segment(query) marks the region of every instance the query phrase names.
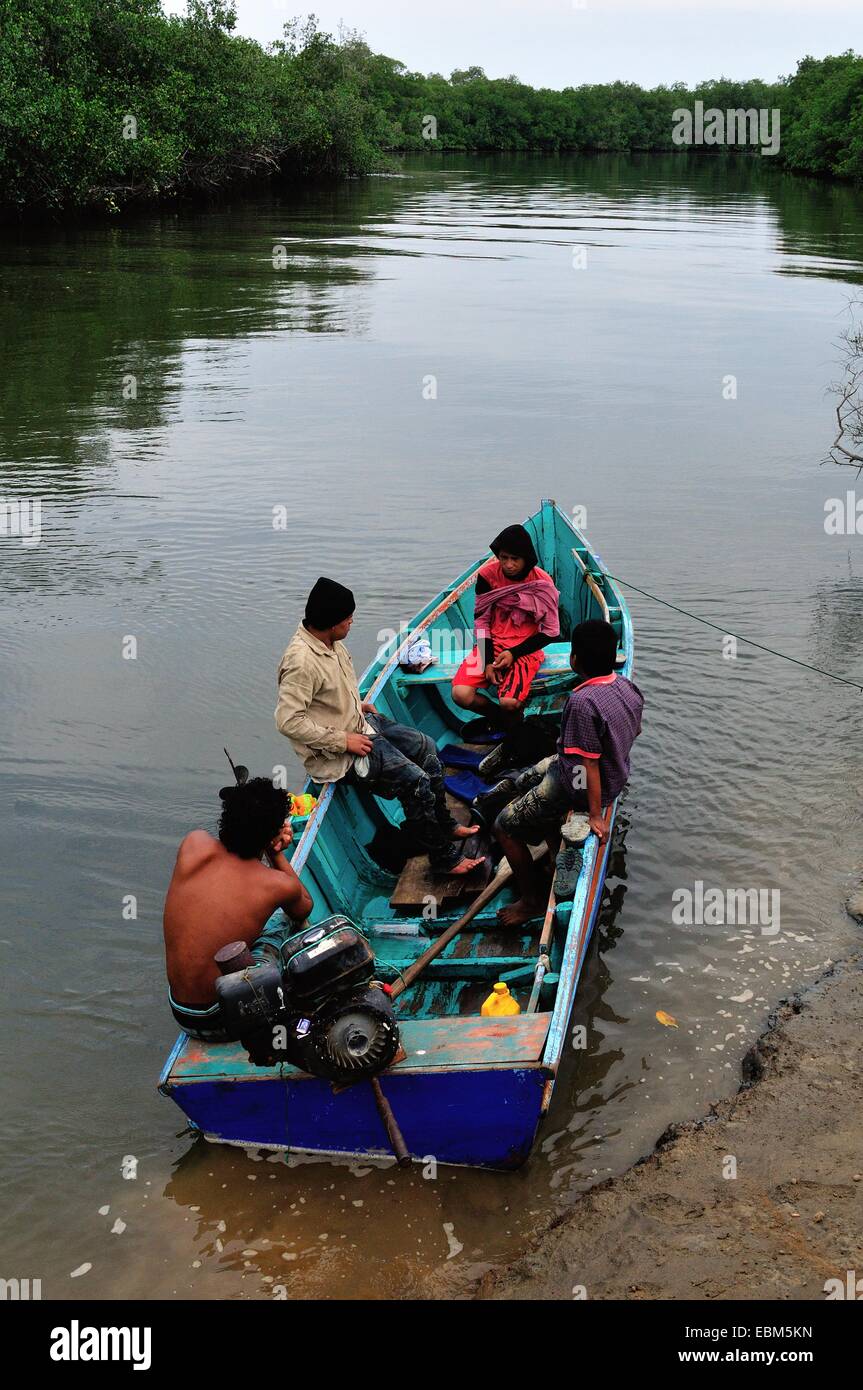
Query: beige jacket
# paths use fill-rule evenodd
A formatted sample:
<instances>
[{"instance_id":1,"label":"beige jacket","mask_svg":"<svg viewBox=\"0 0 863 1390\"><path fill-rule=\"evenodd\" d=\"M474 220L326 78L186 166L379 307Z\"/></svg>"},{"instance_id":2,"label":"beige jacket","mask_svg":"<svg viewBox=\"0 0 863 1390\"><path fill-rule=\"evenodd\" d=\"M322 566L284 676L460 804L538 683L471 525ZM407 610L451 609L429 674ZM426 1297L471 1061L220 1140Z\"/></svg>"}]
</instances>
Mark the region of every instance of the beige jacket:
<instances>
[{"instance_id":1,"label":"beige jacket","mask_svg":"<svg viewBox=\"0 0 863 1390\"><path fill-rule=\"evenodd\" d=\"M274 718L279 731L290 739L309 776L320 782L340 781L350 767L354 755L346 752L346 733L362 732L366 724L353 663L345 643L337 641L331 649L300 625L281 659L278 670L279 696Z\"/></svg>"}]
</instances>

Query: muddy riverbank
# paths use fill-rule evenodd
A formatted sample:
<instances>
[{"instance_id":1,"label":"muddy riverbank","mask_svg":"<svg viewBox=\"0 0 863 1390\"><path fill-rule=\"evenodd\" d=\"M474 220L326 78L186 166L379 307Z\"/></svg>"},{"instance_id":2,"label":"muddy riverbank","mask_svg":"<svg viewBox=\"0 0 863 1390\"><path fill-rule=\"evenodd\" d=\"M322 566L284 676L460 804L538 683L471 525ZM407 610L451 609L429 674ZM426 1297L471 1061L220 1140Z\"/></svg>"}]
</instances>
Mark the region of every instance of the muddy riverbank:
<instances>
[{"instance_id":1,"label":"muddy riverbank","mask_svg":"<svg viewBox=\"0 0 863 1390\"><path fill-rule=\"evenodd\" d=\"M836 1278L846 1287L848 1271L863 1272L863 958L859 954L828 970L815 986L779 1006L768 1027L744 1059L739 1092L714 1106L704 1119L667 1129L649 1158L588 1192L571 1211L538 1232L527 1254L504 1269L486 1274L476 1287L476 1297L490 1299L825 1299L825 1282Z\"/></svg>"}]
</instances>

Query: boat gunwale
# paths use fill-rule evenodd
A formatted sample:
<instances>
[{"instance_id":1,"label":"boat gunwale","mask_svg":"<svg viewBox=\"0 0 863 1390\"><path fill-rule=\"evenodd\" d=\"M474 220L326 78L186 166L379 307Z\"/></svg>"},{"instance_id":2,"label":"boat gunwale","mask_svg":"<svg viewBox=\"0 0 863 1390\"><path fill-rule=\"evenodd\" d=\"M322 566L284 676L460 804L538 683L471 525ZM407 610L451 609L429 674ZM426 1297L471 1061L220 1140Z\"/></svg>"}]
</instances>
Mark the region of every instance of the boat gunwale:
<instances>
[{"instance_id":1,"label":"boat gunwale","mask_svg":"<svg viewBox=\"0 0 863 1390\"><path fill-rule=\"evenodd\" d=\"M163 1066L157 1085L157 1089L164 1094L169 1094L169 1084L174 1065L188 1040L188 1035L181 1030L174 1043ZM174 1081L175 1085L180 1083Z\"/></svg>"},{"instance_id":2,"label":"boat gunwale","mask_svg":"<svg viewBox=\"0 0 863 1390\"><path fill-rule=\"evenodd\" d=\"M610 808L608 838L600 856L600 846L593 836L588 851L591 874L585 875L583 866L567 926L556 994L543 1059L556 1075L561 1059L566 1028L573 1008L585 957L599 911L619 802L619 795ZM599 554L569 517L553 504L582 546L595 562L604 584L616 600L615 606L621 615L623 648L626 657L619 673L630 678L633 669L634 653L632 621L626 601ZM577 930L575 957L567 969L573 930ZM576 918L576 910L581 903L580 917Z\"/></svg>"}]
</instances>

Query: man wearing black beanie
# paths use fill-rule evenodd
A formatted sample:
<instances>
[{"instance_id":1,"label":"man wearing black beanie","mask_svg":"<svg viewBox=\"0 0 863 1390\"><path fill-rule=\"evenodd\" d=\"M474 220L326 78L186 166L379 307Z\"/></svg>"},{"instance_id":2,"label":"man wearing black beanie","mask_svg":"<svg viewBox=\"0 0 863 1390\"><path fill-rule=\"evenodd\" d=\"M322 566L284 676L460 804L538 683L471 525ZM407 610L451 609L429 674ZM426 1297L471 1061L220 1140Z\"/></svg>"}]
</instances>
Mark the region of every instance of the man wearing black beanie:
<instances>
[{"instance_id":1,"label":"man wearing black beanie","mask_svg":"<svg viewBox=\"0 0 863 1390\"><path fill-rule=\"evenodd\" d=\"M305 627L320 631L326 631L342 623L353 615L356 605L352 591L337 582L325 577L319 577L312 589L307 600L304 621Z\"/></svg>"},{"instance_id":2,"label":"man wearing black beanie","mask_svg":"<svg viewBox=\"0 0 863 1390\"><path fill-rule=\"evenodd\" d=\"M308 595L304 617L282 658L278 669L279 699L275 714L277 728L290 739L310 778L320 783L343 781L366 789L385 799L398 798L404 810L406 826L429 854L432 871L443 874L465 874L483 861L463 857L459 841L478 830L478 826L457 827L446 805L443 770L433 741L421 732L388 719L361 698L353 663L344 641L352 625L356 602L351 591L336 581L321 576Z\"/></svg>"}]
</instances>

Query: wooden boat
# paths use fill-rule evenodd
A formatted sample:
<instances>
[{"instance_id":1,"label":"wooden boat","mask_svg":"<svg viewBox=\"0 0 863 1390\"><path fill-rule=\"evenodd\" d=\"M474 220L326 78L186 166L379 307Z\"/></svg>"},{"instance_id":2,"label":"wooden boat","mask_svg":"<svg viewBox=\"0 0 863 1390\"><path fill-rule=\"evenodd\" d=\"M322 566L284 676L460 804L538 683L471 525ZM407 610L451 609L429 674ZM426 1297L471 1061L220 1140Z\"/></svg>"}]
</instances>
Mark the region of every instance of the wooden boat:
<instances>
[{"instance_id":1,"label":"wooden boat","mask_svg":"<svg viewBox=\"0 0 863 1390\"><path fill-rule=\"evenodd\" d=\"M568 1036L568 1024L587 948L599 909L611 838L603 847L590 834L573 901L548 906L550 941L547 957L539 962L540 919L515 934L496 929L496 909L512 895L509 888L458 935L398 1002L397 1013L405 1056L379 1077L413 1159L461 1165L514 1169L526 1160L549 1102ZM168 1059L158 1085L209 1140L320 1156L383 1157L391 1153L369 1083L334 1092L332 1084L285 1066L263 1069L251 1065L241 1044L203 1044L180 1035ZM339 784L325 787L291 858L315 902L311 921L342 912L366 931L382 969L404 971L465 907L445 899L437 917L391 905L396 879L379 867L367 849L378 831L401 817L400 805ZM484 555L415 617L408 633L396 638L363 673L361 688L383 714L423 729L441 747L456 740L466 715L451 702L450 680L472 639L474 582ZM562 510L547 500L526 522L542 566L551 573L561 593L561 641L549 645L527 713L555 710L573 684L567 636L579 620L606 617L618 632L618 669L628 676L633 662L632 627L626 604L596 553ZM433 647L449 656L420 674L407 674L399 664L408 644L421 635L433 635ZM502 976L523 1008L518 1016L481 1018L480 1003Z\"/></svg>"}]
</instances>

